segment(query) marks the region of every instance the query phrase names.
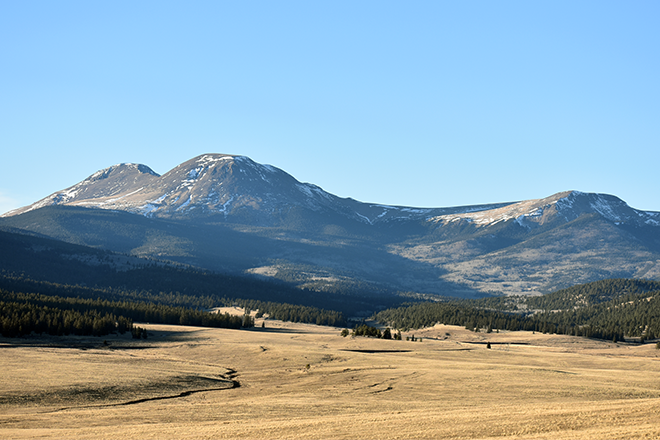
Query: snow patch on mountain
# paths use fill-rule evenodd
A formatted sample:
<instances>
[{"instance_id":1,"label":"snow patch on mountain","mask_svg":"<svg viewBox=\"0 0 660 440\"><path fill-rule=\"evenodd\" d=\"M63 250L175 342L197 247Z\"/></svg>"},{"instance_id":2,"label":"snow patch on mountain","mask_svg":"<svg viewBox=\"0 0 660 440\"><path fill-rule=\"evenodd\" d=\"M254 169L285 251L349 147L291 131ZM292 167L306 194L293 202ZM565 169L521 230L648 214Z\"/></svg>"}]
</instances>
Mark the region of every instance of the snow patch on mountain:
<instances>
[{"instance_id":1,"label":"snow patch on mountain","mask_svg":"<svg viewBox=\"0 0 660 440\"><path fill-rule=\"evenodd\" d=\"M145 216L146 217L148 217L152 216L153 212L154 212L160 208L160 206L158 205L153 204L149 203L141 207L139 213Z\"/></svg>"},{"instance_id":2,"label":"snow patch on mountain","mask_svg":"<svg viewBox=\"0 0 660 440\"><path fill-rule=\"evenodd\" d=\"M75 198L79 192L78 188L73 190L59 193L54 196L52 200L54 204L62 204L67 202Z\"/></svg>"},{"instance_id":3,"label":"snow patch on mountain","mask_svg":"<svg viewBox=\"0 0 660 440\"><path fill-rule=\"evenodd\" d=\"M188 199L177 208L176 211L180 211L184 209L191 203L192 197L190 196L189 195Z\"/></svg>"},{"instance_id":4,"label":"snow patch on mountain","mask_svg":"<svg viewBox=\"0 0 660 440\"><path fill-rule=\"evenodd\" d=\"M371 225L373 225L373 222L367 217L359 213L355 212L355 213L358 217L366 222Z\"/></svg>"},{"instance_id":5,"label":"snow patch on mountain","mask_svg":"<svg viewBox=\"0 0 660 440\"><path fill-rule=\"evenodd\" d=\"M646 211L642 212L638 211L638 214L643 217L646 217L645 222L647 224L655 226L660 226L660 221L656 220L656 218L660 219L660 212L650 212Z\"/></svg>"},{"instance_id":6,"label":"snow patch on mountain","mask_svg":"<svg viewBox=\"0 0 660 440\"><path fill-rule=\"evenodd\" d=\"M621 222L624 220L621 215L620 211L617 211L617 208L628 207L624 202L617 203L618 206L612 206L615 205L611 202L603 199L600 195L596 195L595 200L590 204L593 209L604 217L614 222Z\"/></svg>"},{"instance_id":7,"label":"snow patch on mountain","mask_svg":"<svg viewBox=\"0 0 660 440\"><path fill-rule=\"evenodd\" d=\"M305 184L301 183L300 183L296 185L299 190L307 196L307 197L312 198L313 196L311 189Z\"/></svg>"},{"instance_id":8,"label":"snow patch on mountain","mask_svg":"<svg viewBox=\"0 0 660 440\"><path fill-rule=\"evenodd\" d=\"M196 160L196 163L200 164L203 167L214 165L220 162L226 161L230 161L239 160L244 157L240 156L222 155L218 155L206 154L208 155L203 155Z\"/></svg>"},{"instance_id":9,"label":"snow patch on mountain","mask_svg":"<svg viewBox=\"0 0 660 440\"><path fill-rule=\"evenodd\" d=\"M199 167L192 170L188 173L188 179L189 181L193 181L199 178L201 171L204 170L204 167Z\"/></svg>"},{"instance_id":10,"label":"snow patch on mountain","mask_svg":"<svg viewBox=\"0 0 660 440\"><path fill-rule=\"evenodd\" d=\"M491 226L503 222L514 220L520 225L529 228L531 220L537 220L542 217L546 210L553 205L557 203L565 193L560 193L544 199L536 199L513 203L492 209L474 210L468 210L461 212L433 217L428 220L438 224L447 224L462 220L470 222L480 227Z\"/></svg>"},{"instance_id":11,"label":"snow patch on mountain","mask_svg":"<svg viewBox=\"0 0 660 440\"><path fill-rule=\"evenodd\" d=\"M429 212L429 210L428 209L412 208L400 208L400 211L409 213L422 214Z\"/></svg>"},{"instance_id":12,"label":"snow patch on mountain","mask_svg":"<svg viewBox=\"0 0 660 440\"><path fill-rule=\"evenodd\" d=\"M515 222L521 226L531 230L533 223L536 223L541 216L545 213L543 208L538 208L523 214L515 218Z\"/></svg>"},{"instance_id":13,"label":"snow patch on mountain","mask_svg":"<svg viewBox=\"0 0 660 440\"><path fill-rule=\"evenodd\" d=\"M433 217L429 219L431 222L443 224L453 223L457 221L464 220L477 225L478 226L486 226L496 224L500 222L518 218L524 216L524 213L515 213L515 211L510 209L498 209L494 210L482 211L444 215Z\"/></svg>"},{"instance_id":14,"label":"snow patch on mountain","mask_svg":"<svg viewBox=\"0 0 660 440\"><path fill-rule=\"evenodd\" d=\"M296 187L312 201L318 201L319 197L329 202L332 198L329 194L317 186L309 183L297 183Z\"/></svg>"},{"instance_id":15,"label":"snow patch on mountain","mask_svg":"<svg viewBox=\"0 0 660 440\"><path fill-rule=\"evenodd\" d=\"M377 216L377 219L379 219L383 217L388 214L388 210L386 208L382 213Z\"/></svg>"},{"instance_id":16,"label":"snow patch on mountain","mask_svg":"<svg viewBox=\"0 0 660 440\"><path fill-rule=\"evenodd\" d=\"M234 198L233 194L222 206L222 208L218 208L216 212L223 213L225 217L226 218L228 214L228 209L234 199Z\"/></svg>"}]
</instances>

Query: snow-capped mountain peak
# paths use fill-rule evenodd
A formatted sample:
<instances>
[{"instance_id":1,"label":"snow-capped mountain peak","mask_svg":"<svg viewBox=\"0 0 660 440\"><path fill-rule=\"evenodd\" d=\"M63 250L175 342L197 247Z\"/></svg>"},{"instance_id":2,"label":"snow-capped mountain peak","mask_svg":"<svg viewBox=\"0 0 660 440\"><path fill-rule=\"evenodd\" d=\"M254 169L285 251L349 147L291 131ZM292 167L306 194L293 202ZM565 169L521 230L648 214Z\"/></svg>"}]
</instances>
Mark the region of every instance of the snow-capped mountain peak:
<instances>
[{"instance_id":1,"label":"snow-capped mountain peak","mask_svg":"<svg viewBox=\"0 0 660 440\"><path fill-rule=\"evenodd\" d=\"M444 225L460 221L470 222L479 227L490 226L511 220L515 220L519 225L530 228L544 224L559 217L565 221L571 221L584 214L597 213L605 219L618 225L624 223L637 225L641 224L660 225L658 221L660 217L659 213L640 211L633 209L620 199L612 195L591 193L585 193L578 191L566 191L541 199L535 199L512 203L502 207L472 212L457 213L432 217L430 221Z\"/></svg>"},{"instance_id":2,"label":"snow-capped mountain peak","mask_svg":"<svg viewBox=\"0 0 660 440\"><path fill-rule=\"evenodd\" d=\"M37 209L45 206L56 205L88 205L90 199L104 200L108 202L117 198L123 198L130 194L139 191L154 180L161 177L146 165L130 163L120 163L98 171L94 173L82 181L64 190L58 191L31 205L11 211L2 216L8 217Z\"/></svg>"},{"instance_id":3,"label":"snow-capped mountain peak","mask_svg":"<svg viewBox=\"0 0 660 440\"><path fill-rule=\"evenodd\" d=\"M239 215L243 218L246 212L251 212L262 220L299 206L316 211L334 209L340 199L324 191L316 185L300 182L285 172L273 166L259 164L245 156L218 154L204 154L182 163L161 176L145 165L133 164L120 164L98 171L76 185L53 194L31 205L6 214L14 215L51 205L67 205L128 211L137 214L167 218L222 216Z\"/></svg>"},{"instance_id":4,"label":"snow-capped mountain peak","mask_svg":"<svg viewBox=\"0 0 660 440\"><path fill-rule=\"evenodd\" d=\"M318 214L337 216L364 224L372 225L396 222L418 222L440 226L460 222L467 222L477 227L485 227L512 220L527 228L533 228L558 219L566 223L588 213L596 213L612 223L660 226L660 214L634 210L621 200L613 196L572 191L561 192L545 198L508 203L444 208L417 208L363 203L350 199L342 199L313 184L300 182L279 168L258 163L246 156L222 154L204 154L186 161L161 176L145 165L129 163L118 164L99 171L77 184L53 194L31 205L5 214L12 216L50 205L65 205L126 211L150 217L181 219L213 218L222 221L238 222L262 226L280 224L292 210L301 209Z\"/></svg>"},{"instance_id":5,"label":"snow-capped mountain peak","mask_svg":"<svg viewBox=\"0 0 660 440\"><path fill-rule=\"evenodd\" d=\"M113 177L120 176L124 174L128 175L136 173L143 174L147 174L159 177L159 175L146 165L131 163L120 163L98 171L90 176L81 183L90 182L106 179ZM126 176L122 176L124 179Z\"/></svg>"}]
</instances>

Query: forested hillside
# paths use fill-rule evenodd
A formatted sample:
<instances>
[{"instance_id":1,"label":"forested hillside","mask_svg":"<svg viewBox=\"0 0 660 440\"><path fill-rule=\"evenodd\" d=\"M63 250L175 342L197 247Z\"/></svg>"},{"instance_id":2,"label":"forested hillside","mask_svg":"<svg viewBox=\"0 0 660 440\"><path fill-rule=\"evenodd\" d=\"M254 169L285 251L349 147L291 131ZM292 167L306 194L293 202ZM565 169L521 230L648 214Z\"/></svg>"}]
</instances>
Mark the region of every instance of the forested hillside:
<instances>
[{"instance_id":1,"label":"forested hillside","mask_svg":"<svg viewBox=\"0 0 660 440\"><path fill-rule=\"evenodd\" d=\"M390 292L361 289L353 287L337 291L332 294L309 288L298 288L286 282L243 275L220 273L183 266L177 266L157 260L138 258L35 236L0 231L0 288L25 292L33 292L23 285L15 286L16 280L20 278L25 282L40 281L53 283L62 286L88 286L99 290L98 294L100 298L114 299L119 291L121 299L131 294L133 299L147 299L154 295L168 298L168 304L207 308L219 306L218 300L224 298L293 304L322 309L340 311L344 314L369 313L379 308L385 308L400 304L402 300ZM52 294L59 293L51 289Z\"/></svg>"},{"instance_id":2,"label":"forested hillside","mask_svg":"<svg viewBox=\"0 0 660 440\"><path fill-rule=\"evenodd\" d=\"M453 301L415 304L382 311L375 315L378 321L396 328L420 328L434 325L438 323L464 326L469 329L491 331L495 329L510 330L525 330L618 340L626 338L654 339L660 335L660 282L643 280L613 279L584 284L539 297L506 297L469 301Z\"/></svg>"},{"instance_id":3,"label":"forested hillside","mask_svg":"<svg viewBox=\"0 0 660 440\"><path fill-rule=\"evenodd\" d=\"M577 285L551 293L546 295L526 298L523 302L531 309L540 309L545 311L560 310L569 310L589 306L593 306L604 302L618 299L630 294L640 294L660 290L660 282L647 280L633 279L608 279L590 283Z\"/></svg>"}]
</instances>

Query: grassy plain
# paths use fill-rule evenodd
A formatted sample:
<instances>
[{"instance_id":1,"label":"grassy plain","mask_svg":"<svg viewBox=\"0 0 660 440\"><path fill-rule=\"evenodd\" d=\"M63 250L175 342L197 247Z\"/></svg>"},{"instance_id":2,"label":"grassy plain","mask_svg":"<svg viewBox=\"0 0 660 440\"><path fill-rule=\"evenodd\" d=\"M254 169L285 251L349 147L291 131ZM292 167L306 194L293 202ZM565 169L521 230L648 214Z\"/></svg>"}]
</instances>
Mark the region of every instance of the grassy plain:
<instances>
[{"instance_id":1,"label":"grassy plain","mask_svg":"<svg viewBox=\"0 0 660 440\"><path fill-rule=\"evenodd\" d=\"M137 342L125 337L92 338L0 340L0 439L46 438L243 439L660 439L660 354L654 345L625 345L571 337L520 332L472 333L458 327L439 326L414 333L422 342L390 341L362 338L340 337L338 329L268 320L265 327L245 331L148 325L150 340Z\"/></svg>"}]
</instances>

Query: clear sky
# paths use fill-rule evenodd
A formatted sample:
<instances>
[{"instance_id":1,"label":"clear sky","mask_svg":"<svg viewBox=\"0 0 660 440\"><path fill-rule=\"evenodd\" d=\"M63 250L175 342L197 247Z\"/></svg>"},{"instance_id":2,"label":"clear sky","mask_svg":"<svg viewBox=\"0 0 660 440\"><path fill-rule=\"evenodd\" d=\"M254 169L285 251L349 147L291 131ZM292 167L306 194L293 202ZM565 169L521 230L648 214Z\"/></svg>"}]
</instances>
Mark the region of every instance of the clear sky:
<instances>
[{"instance_id":1,"label":"clear sky","mask_svg":"<svg viewBox=\"0 0 660 440\"><path fill-rule=\"evenodd\" d=\"M283 169L301 181L314 183L334 194L367 202L424 207L440 207L541 198L566 189L615 194L634 208L660 211L660 2L654 1L287 1L6 1L0 3L0 213L21 206L77 183L98 170L122 162L143 163L161 174L203 152L240 154Z\"/></svg>"}]
</instances>

